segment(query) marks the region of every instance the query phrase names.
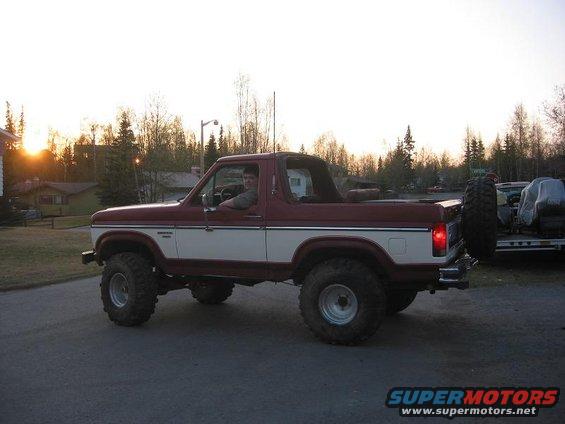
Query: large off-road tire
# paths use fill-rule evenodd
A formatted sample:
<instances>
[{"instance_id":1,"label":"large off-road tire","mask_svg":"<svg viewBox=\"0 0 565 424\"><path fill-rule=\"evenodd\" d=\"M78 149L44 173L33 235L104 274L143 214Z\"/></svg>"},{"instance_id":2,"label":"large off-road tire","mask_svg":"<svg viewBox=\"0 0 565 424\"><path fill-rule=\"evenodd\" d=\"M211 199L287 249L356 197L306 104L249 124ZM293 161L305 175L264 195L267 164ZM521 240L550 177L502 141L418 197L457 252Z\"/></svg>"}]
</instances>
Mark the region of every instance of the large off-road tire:
<instances>
[{"instance_id":1,"label":"large off-road tire","mask_svg":"<svg viewBox=\"0 0 565 424\"><path fill-rule=\"evenodd\" d=\"M463 236L467 250L471 256L480 259L485 259L493 256L496 248L497 228L497 211L496 190L494 182L488 178L480 177L482 178L474 178L468 181L465 192L462 216L462 224Z\"/></svg>"},{"instance_id":2,"label":"large off-road tire","mask_svg":"<svg viewBox=\"0 0 565 424\"><path fill-rule=\"evenodd\" d=\"M149 261L138 254L126 252L114 255L107 261L102 275L101 288L101 296L105 311L112 322L124 326L133 326L141 324L149 319L154 310L157 299L157 282L155 274Z\"/></svg>"},{"instance_id":3,"label":"large off-road tire","mask_svg":"<svg viewBox=\"0 0 565 424\"><path fill-rule=\"evenodd\" d=\"M219 304L229 298L233 292L234 284L230 282L216 281L215 282L205 283L195 283L191 288L192 296L201 303L210 305L215 304Z\"/></svg>"},{"instance_id":4,"label":"large off-road tire","mask_svg":"<svg viewBox=\"0 0 565 424\"><path fill-rule=\"evenodd\" d=\"M306 277L301 289L299 299L301 313L305 323L318 338L326 342L334 344L355 345L371 337L376 331L384 318L386 307L386 295L383 285L373 271L363 264L354 260L343 258L338 258L325 261L313 268Z\"/></svg>"},{"instance_id":5,"label":"large off-road tire","mask_svg":"<svg viewBox=\"0 0 565 424\"><path fill-rule=\"evenodd\" d=\"M417 291L413 290L392 290L387 292L387 302L386 315L389 316L393 315L407 308L415 299L417 295Z\"/></svg>"}]
</instances>

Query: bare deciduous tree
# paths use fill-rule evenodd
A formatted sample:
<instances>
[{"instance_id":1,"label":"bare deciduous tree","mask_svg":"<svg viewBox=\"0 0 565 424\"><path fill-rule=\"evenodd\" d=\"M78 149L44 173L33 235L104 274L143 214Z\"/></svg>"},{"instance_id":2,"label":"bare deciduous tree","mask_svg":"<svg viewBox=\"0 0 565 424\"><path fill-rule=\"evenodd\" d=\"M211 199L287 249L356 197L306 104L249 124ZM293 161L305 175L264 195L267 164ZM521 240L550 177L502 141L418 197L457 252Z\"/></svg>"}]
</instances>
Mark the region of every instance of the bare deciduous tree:
<instances>
[{"instance_id":1,"label":"bare deciduous tree","mask_svg":"<svg viewBox=\"0 0 565 424\"><path fill-rule=\"evenodd\" d=\"M517 156L516 163L517 178L520 180L526 177L525 173L524 160L529 149L529 142L528 138L529 134L529 123L527 113L523 105L521 103L516 106L510 122L510 131L516 143L516 152Z\"/></svg>"},{"instance_id":2,"label":"bare deciduous tree","mask_svg":"<svg viewBox=\"0 0 565 424\"><path fill-rule=\"evenodd\" d=\"M539 175L540 175L540 166L542 159L544 155L544 133L543 128L538 120L535 120L532 125L529 134L532 163L531 177L532 179Z\"/></svg>"},{"instance_id":3,"label":"bare deciduous tree","mask_svg":"<svg viewBox=\"0 0 565 424\"><path fill-rule=\"evenodd\" d=\"M250 80L248 75L240 73L237 77L235 82L237 106L236 115L237 124L239 129L241 153L248 153L249 148L248 131L248 126L251 113L250 90Z\"/></svg>"},{"instance_id":4,"label":"bare deciduous tree","mask_svg":"<svg viewBox=\"0 0 565 424\"><path fill-rule=\"evenodd\" d=\"M144 153L143 176L146 201L155 202L161 197L161 190L166 182L162 180L166 174L165 171L169 171L172 166L173 155L171 153L171 130L172 120L170 115L167 110L164 100L161 96L156 95L151 97L144 113L139 122L138 144Z\"/></svg>"},{"instance_id":5,"label":"bare deciduous tree","mask_svg":"<svg viewBox=\"0 0 565 424\"><path fill-rule=\"evenodd\" d=\"M555 96L552 103L544 103L543 108L547 121L552 130L554 148L559 155L565 155L565 85L555 87Z\"/></svg>"}]
</instances>

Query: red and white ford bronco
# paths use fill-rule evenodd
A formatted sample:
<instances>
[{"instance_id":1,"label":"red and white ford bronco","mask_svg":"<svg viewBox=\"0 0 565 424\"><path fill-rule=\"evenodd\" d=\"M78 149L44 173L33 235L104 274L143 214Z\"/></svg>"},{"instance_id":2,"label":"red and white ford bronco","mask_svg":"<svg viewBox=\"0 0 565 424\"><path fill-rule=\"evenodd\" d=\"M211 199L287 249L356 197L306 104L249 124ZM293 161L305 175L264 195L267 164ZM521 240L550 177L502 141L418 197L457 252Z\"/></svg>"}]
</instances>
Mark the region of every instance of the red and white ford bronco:
<instances>
[{"instance_id":1,"label":"red and white ford bronco","mask_svg":"<svg viewBox=\"0 0 565 424\"><path fill-rule=\"evenodd\" d=\"M186 197L179 202L111 208L94 213L91 227L94 250L82 254L83 263L94 261L105 266L101 284L102 301L109 318L119 325L132 326L146 322L153 312L158 296L175 289L188 288L199 302L210 304L221 303L231 295L234 284L253 285L266 281L280 282L290 280L300 287L300 309L305 322L317 337L330 343L355 344L368 338L377 330L385 315L401 311L412 303L419 291L469 287L464 277L474 260L464 252L466 247L476 256L486 256L494 251L490 233L496 233L496 199L494 185L485 180L474 180L468 183L463 214L461 200L437 201L380 200L356 201L346 200L361 196L341 196L335 186L325 163L320 158L294 153L267 154L232 156L219 159ZM257 201L247 209L237 209L219 204L244 192L243 171L253 166L258 172ZM468 239L463 234L462 217L469 222Z\"/></svg>"}]
</instances>

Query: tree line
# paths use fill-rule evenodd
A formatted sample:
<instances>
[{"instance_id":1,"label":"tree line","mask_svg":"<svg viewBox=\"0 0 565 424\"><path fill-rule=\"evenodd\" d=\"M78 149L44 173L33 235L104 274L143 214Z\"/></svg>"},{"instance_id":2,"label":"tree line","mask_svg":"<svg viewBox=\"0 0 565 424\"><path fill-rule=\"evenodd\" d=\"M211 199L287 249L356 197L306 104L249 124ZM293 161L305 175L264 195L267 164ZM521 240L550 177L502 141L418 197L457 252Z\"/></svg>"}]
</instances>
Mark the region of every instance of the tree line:
<instances>
[{"instance_id":1,"label":"tree line","mask_svg":"<svg viewBox=\"0 0 565 424\"><path fill-rule=\"evenodd\" d=\"M188 172L200 165L201 145L194 131L185 127L180 116L169 113L165 100L159 96L153 96L142 113L138 115L132 109L124 108L118 111L116 121L107 123L87 122L76 139L64 136L54 129L50 129L47 140L47 148L34 155L28 153L21 142L24 137L25 126L23 108L19 125L15 125L10 103L6 102L6 129L20 137L20 141L6 145L5 164L6 199L14 196L13 184L28 180L74 182L98 182L100 186L99 195L102 205L119 205L140 202L153 202L159 200L166 184L167 174L174 172ZM219 157L240 154L267 152L273 150L272 125L273 104L271 99L261 100L253 91L248 77L240 74L234 84L236 99L235 126L220 125L217 137L212 131L204 144L204 173ZM276 150L288 150L286 135L278 136Z\"/></svg>"},{"instance_id":2,"label":"tree line","mask_svg":"<svg viewBox=\"0 0 565 424\"><path fill-rule=\"evenodd\" d=\"M330 169L335 176L356 175L376 181L382 188L400 191L422 191L429 187L440 184L447 189L461 189L470 177L490 172L496 173L502 181L531 180L539 176L561 177L565 176L565 86L557 86L552 101L543 102L542 108L545 124L538 117L530 118L522 104L518 104L511 114L505 131L502 135L497 134L495 139L486 147L480 132L469 127L465 129L462 145L462 155L455 159L446 152L437 155L425 146L416 151L411 129L409 125L403 138L398 138L396 145L383 154L379 155L369 153L358 156L349 153L343 143L339 143L331 132L325 133L318 137L308 151L302 144L301 152L317 155L333 165Z\"/></svg>"},{"instance_id":3,"label":"tree line","mask_svg":"<svg viewBox=\"0 0 565 424\"><path fill-rule=\"evenodd\" d=\"M159 96L153 96L141 115L128 108L118 110L116 123L87 122L77 138L65 137L52 128L47 137L47 148L35 155L29 155L19 141L6 145L4 161L5 200L12 195L11 188L14 183L27 180L79 182L96 180L100 185L99 196L103 205L118 205L159 200L166 172L187 172L200 164L200 143L193 130L186 129L180 116L169 113L165 100ZM416 150L413 129L408 125L402 137L386 153L354 155L330 132L323 133L307 148L302 144L299 151L319 156L327 161L334 176L360 176L377 182L383 189L417 191L440 184L448 189L460 189L467 179L479 170L495 171L503 181L531 179L541 175L557 177L565 160L565 86L555 88L555 98L543 105L545 125L538 118L530 119L523 105L519 104L512 113L505 133L499 135L486 147L480 133L468 127L463 138L461 158L453 158L445 152L439 155L424 147ZM273 99L261 99L254 93L248 76L239 75L235 82L235 125L219 126L217 137L212 131L204 146L205 170L220 157L239 154L269 152L273 150ZM13 116L11 105L6 101L6 129L24 139L26 126L23 106L18 120ZM288 138L283 134L277 137L276 151L288 150Z\"/></svg>"}]
</instances>

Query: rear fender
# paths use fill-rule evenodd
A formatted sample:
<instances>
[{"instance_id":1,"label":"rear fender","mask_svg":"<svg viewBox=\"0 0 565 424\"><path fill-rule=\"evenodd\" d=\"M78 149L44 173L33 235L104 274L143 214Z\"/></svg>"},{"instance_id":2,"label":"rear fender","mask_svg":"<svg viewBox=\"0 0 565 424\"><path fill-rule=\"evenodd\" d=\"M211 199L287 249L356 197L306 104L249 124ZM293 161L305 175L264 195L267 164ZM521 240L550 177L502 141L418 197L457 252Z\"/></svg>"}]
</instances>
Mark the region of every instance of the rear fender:
<instances>
[{"instance_id":1,"label":"rear fender","mask_svg":"<svg viewBox=\"0 0 565 424\"><path fill-rule=\"evenodd\" d=\"M364 262L382 276L390 276L394 271L395 265L392 259L383 248L372 241L361 237L351 237L345 236L337 237L317 237L304 241L297 249L293 257L292 262L295 275L294 278L301 280L309 270L315 265L327 259L335 257L350 257Z\"/></svg>"}]
</instances>

